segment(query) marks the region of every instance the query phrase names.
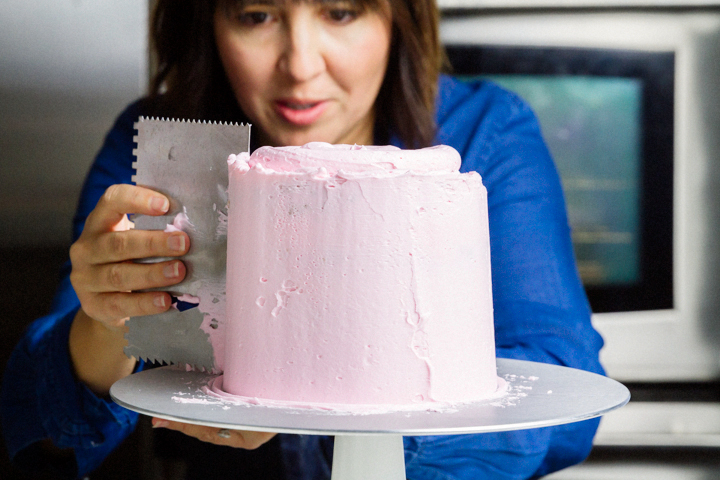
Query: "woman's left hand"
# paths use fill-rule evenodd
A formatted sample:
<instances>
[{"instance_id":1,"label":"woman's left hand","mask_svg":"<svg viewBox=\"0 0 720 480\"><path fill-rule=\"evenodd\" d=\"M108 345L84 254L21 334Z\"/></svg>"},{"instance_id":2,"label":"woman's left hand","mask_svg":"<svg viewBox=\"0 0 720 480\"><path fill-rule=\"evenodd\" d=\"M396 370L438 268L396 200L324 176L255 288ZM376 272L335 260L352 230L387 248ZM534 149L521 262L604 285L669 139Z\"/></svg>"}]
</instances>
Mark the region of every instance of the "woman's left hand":
<instances>
[{"instance_id":1,"label":"woman's left hand","mask_svg":"<svg viewBox=\"0 0 720 480\"><path fill-rule=\"evenodd\" d=\"M266 443L276 435L275 433L223 429L177 422L169 421L157 418L152 418L152 424L154 428L166 428L170 430L178 431L182 433L208 443L219 445L252 450L256 449Z\"/></svg>"}]
</instances>

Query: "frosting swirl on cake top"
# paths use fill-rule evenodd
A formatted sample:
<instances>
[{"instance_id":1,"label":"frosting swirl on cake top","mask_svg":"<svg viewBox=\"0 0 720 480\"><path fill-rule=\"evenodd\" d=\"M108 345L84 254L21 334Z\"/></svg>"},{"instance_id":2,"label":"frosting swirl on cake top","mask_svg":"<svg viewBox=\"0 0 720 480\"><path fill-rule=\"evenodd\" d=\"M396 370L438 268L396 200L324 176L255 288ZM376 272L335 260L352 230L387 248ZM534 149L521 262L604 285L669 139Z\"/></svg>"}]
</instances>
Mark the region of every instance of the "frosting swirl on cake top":
<instances>
[{"instance_id":1,"label":"frosting swirl on cake top","mask_svg":"<svg viewBox=\"0 0 720 480\"><path fill-rule=\"evenodd\" d=\"M391 146L334 145L322 142L312 142L300 147L261 147L251 155L230 156L231 163L242 157L251 169L257 165L275 172L296 172L323 169L330 175L335 175L340 172L355 173L374 173L411 171L421 173L428 172L456 172L460 169L461 159L459 153L451 147L442 145L415 150L404 150Z\"/></svg>"}]
</instances>

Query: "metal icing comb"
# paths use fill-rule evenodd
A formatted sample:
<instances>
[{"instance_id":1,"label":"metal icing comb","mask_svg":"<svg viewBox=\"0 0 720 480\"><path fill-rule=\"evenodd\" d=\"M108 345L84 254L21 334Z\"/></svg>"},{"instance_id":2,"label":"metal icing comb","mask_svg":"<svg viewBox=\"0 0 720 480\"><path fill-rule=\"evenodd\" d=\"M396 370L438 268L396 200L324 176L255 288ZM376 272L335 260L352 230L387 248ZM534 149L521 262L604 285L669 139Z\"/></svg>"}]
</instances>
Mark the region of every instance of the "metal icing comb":
<instances>
[{"instance_id":1,"label":"metal icing comb","mask_svg":"<svg viewBox=\"0 0 720 480\"><path fill-rule=\"evenodd\" d=\"M224 315L227 222L228 155L249 151L250 137L250 125L173 120L141 117L135 125L138 135L133 139L136 143L133 182L160 192L170 197L170 208L167 215L158 217L139 215L134 216L135 228L147 230L166 230L169 224L186 232L190 239L190 251L182 258L187 268L186 278L180 283L168 289L173 297L186 299L190 296L200 299L200 307L209 304L211 308L192 308L184 310L174 307L162 314L130 318L128 322L126 355L154 362L188 365L209 371L219 371L222 363L213 350L209 333L222 335ZM151 259L145 261L159 261L164 259Z\"/></svg>"}]
</instances>

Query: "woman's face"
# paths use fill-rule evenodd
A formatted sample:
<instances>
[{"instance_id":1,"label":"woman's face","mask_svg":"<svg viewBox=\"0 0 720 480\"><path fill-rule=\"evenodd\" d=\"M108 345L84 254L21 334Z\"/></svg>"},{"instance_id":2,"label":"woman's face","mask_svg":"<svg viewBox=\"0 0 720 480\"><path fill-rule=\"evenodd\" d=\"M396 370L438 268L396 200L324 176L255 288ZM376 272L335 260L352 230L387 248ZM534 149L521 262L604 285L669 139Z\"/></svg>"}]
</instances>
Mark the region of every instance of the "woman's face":
<instances>
[{"instance_id":1,"label":"woman's face","mask_svg":"<svg viewBox=\"0 0 720 480\"><path fill-rule=\"evenodd\" d=\"M375 115L374 104L386 72L391 40L391 21L389 11L362 10L345 0L287 1L245 0L226 11L222 6L215 14L215 36L220 57L239 105L259 132L259 140L266 145L301 145L311 141L322 141L331 143L372 144Z\"/></svg>"}]
</instances>

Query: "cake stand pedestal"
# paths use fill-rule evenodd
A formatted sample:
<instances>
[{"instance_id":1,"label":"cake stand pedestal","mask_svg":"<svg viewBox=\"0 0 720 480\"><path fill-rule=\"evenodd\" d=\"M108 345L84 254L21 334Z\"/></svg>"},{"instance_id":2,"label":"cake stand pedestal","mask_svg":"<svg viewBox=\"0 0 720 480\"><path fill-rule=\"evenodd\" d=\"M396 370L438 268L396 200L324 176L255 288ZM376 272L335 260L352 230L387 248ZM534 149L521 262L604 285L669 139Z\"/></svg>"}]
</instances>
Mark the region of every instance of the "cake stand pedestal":
<instances>
[{"instance_id":1,"label":"cake stand pedestal","mask_svg":"<svg viewBox=\"0 0 720 480\"><path fill-rule=\"evenodd\" d=\"M602 415L627 403L631 397L627 388L612 379L584 371L553 365L506 359L497 359L498 375L508 382L508 391L504 396L437 411L417 410L357 414L308 409L231 403L201 390L215 376L200 372L190 372L174 367L164 367L134 374L119 381L112 386L110 395L119 405L142 414L174 421L231 429L301 434L334 435L335 439L331 480L405 480L404 452L402 437L406 435L445 435L494 432L544 427L585 420Z\"/></svg>"}]
</instances>

